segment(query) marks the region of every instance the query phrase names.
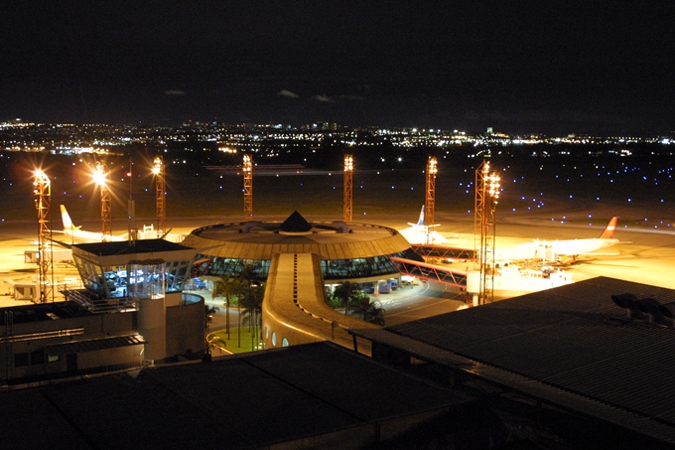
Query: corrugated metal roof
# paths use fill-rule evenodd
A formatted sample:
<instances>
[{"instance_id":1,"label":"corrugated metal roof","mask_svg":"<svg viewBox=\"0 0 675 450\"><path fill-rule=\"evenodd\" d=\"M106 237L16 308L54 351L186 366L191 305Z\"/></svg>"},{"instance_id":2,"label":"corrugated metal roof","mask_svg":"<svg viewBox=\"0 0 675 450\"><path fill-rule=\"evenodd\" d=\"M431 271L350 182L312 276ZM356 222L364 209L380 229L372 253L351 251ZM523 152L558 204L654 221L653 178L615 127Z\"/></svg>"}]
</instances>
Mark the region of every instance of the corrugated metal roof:
<instances>
[{"instance_id":1,"label":"corrugated metal roof","mask_svg":"<svg viewBox=\"0 0 675 450\"><path fill-rule=\"evenodd\" d=\"M264 260L271 260L273 253L315 253L320 255L321 259L346 259L361 258L394 254L408 249L410 245L396 230L386 227L367 224L350 223L350 232L326 231L326 227L340 228L333 224L314 224L316 232L296 235L281 234L273 231L279 228L279 224L271 223L260 224L262 228L243 231L248 228L245 223L234 223L209 226L195 230L183 240L183 245L198 249L202 254L230 258Z\"/></svg>"},{"instance_id":2,"label":"corrugated metal roof","mask_svg":"<svg viewBox=\"0 0 675 450\"><path fill-rule=\"evenodd\" d=\"M675 291L617 279L600 277L554 289L391 327L386 330L432 345L441 349L542 384L634 414L638 417L673 427L669 440L675 442L675 364L675 328L651 323L647 318L629 320L625 311L614 303L611 296L629 292L640 298L653 297L661 304L675 301Z\"/></svg>"},{"instance_id":3,"label":"corrugated metal roof","mask_svg":"<svg viewBox=\"0 0 675 450\"><path fill-rule=\"evenodd\" d=\"M145 342L139 335L130 335L128 336L124 336L100 339L74 342L44 347L50 354L57 355L81 353L106 349L144 344Z\"/></svg>"}]
</instances>

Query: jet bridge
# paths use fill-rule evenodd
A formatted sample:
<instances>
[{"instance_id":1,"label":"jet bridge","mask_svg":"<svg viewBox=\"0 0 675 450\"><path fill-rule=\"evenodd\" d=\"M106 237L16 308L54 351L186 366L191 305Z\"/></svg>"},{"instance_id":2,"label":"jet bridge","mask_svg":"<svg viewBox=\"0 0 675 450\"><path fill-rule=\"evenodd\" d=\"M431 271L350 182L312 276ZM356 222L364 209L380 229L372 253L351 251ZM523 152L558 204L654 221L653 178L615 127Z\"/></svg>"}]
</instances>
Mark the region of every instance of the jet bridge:
<instances>
[{"instance_id":1,"label":"jet bridge","mask_svg":"<svg viewBox=\"0 0 675 450\"><path fill-rule=\"evenodd\" d=\"M458 270L402 258L394 257L388 258L395 264L401 274L407 275L425 280L437 282L461 288L467 288L467 271Z\"/></svg>"},{"instance_id":2,"label":"jet bridge","mask_svg":"<svg viewBox=\"0 0 675 450\"><path fill-rule=\"evenodd\" d=\"M435 244L434 245L428 244L412 244L411 247L417 254L425 258L436 258L450 260L472 261L476 260L476 252L474 249L460 248Z\"/></svg>"}]
</instances>

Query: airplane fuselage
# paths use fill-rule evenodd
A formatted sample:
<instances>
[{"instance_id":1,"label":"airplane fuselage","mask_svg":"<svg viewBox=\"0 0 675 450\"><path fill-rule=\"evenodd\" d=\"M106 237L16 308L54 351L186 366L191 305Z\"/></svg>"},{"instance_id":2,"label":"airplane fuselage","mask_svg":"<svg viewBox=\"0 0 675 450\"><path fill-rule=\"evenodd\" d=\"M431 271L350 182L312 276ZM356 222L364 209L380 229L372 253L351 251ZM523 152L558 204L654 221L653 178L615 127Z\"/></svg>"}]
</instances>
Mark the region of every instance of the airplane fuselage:
<instances>
[{"instance_id":1,"label":"airplane fuselage","mask_svg":"<svg viewBox=\"0 0 675 450\"><path fill-rule=\"evenodd\" d=\"M76 241L93 242L116 241L125 241L126 239L120 236L105 236L101 233L86 231L78 229L63 229L64 236L65 235Z\"/></svg>"}]
</instances>

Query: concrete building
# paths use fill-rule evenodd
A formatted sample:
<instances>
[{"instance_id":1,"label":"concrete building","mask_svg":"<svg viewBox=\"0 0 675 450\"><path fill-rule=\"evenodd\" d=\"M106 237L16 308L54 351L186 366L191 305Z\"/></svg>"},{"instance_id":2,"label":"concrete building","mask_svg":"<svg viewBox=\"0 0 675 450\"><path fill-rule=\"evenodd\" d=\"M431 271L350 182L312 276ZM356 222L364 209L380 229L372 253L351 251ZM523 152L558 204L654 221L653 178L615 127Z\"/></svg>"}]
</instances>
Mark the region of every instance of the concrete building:
<instances>
[{"instance_id":1,"label":"concrete building","mask_svg":"<svg viewBox=\"0 0 675 450\"><path fill-rule=\"evenodd\" d=\"M372 325L331 309L325 303L326 293L338 284L348 281L364 289L377 289L380 282L395 287L400 285L400 272L390 258L394 256L423 262L422 258L414 252L399 232L391 228L369 224L337 222L309 222L296 211L283 222L248 222L212 225L194 230L182 243L198 250L194 270L205 278L217 279L222 276L237 275L244 266L252 267L260 278L266 280L266 291L262 306L263 340L267 349L327 340L349 347L354 347L354 337L347 334L346 330L353 327L362 328ZM361 350L368 354L368 342L362 342Z\"/></svg>"},{"instance_id":2,"label":"concrete building","mask_svg":"<svg viewBox=\"0 0 675 450\"><path fill-rule=\"evenodd\" d=\"M201 358L205 351L204 333L205 321L204 299L199 296L182 292L183 283L189 278L195 251L180 245L157 239L140 241L73 245L73 258L86 289L64 290L66 302L5 308L0 311L0 377L5 384L14 383L140 366L158 361L168 361L180 359Z\"/></svg>"},{"instance_id":3,"label":"concrete building","mask_svg":"<svg viewBox=\"0 0 675 450\"><path fill-rule=\"evenodd\" d=\"M162 448L303 449L423 448L482 449L512 448L525 449L644 449L663 450L675 448L675 424L672 401L675 388L675 372L670 371L675 337L670 306L675 298L673 290L608 278L599 278L477 307L381 329L350 330L373 343L373 359L329 343L315 343L215 359L211 363L191 362L133 370L48 385L36 385L0 393L0 435L15 448L125 449ZM33 432L39 418L40 433Z\"/></svg>"}]
</instances>

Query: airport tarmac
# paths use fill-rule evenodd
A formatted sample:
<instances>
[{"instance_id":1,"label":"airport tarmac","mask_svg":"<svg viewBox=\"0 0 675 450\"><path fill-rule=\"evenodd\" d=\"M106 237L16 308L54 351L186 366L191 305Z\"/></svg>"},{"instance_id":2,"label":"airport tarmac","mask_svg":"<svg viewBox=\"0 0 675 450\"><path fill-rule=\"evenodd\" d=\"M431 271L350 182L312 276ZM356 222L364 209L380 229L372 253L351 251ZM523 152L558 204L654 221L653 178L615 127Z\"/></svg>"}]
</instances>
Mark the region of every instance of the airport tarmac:
<instances>
[{"instance_id":1,"label":"airport tarmac","mask_svg":"<svg viewBox=\"0 0 675 450\"><path fill-rule=\"evenodd\" d=\"M670 275L675 272L675 230L632 226L626 228L620 220L615 237L621 241L597 256L583 256L577 263L562 268L576 281L601 276L611 277L668 288L675 289L675 278ZM607 214L596 214L598 219L585 219L585 212L581 211L575 216L568 216L567 221L553 220L543 214L521 215L509 215L498 221L495 229L497 248L517 245L536 238L548 240L597 237L606 224ZM27 222L0 222L0 307L28 303L13 299L11 286L15 283L28 283L37 281L37 265L25 262L24 251L37 249L37 223ZM473 247L473 217L468 214L437 214L436 218L442 224L435 229L450 239L449 246ZM172 228L172 233L186 234L197 227L216 223L241 222L243 217L195 217L191 218L167 218L167 226ZM416 218L413 213L396 212L355 218L355 222L373 223L401 229ZM79 279L77 272L73 266L58 261L54 266L55 281ZM340 217L306 215L307 220L324 221L340 220ZM285 220L284 216L262 216L254 216L257 221ZM126 233L120 220L113 225L113 232L120 234ZM84 229L96 229L96 224L85 224Z\"/></svg>"}]
</instances>

